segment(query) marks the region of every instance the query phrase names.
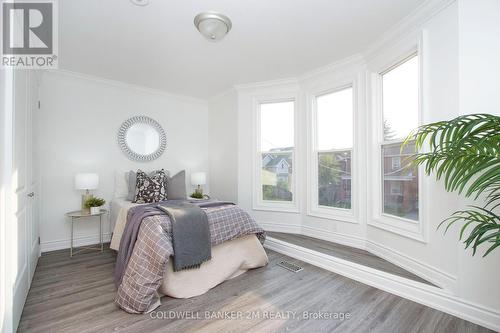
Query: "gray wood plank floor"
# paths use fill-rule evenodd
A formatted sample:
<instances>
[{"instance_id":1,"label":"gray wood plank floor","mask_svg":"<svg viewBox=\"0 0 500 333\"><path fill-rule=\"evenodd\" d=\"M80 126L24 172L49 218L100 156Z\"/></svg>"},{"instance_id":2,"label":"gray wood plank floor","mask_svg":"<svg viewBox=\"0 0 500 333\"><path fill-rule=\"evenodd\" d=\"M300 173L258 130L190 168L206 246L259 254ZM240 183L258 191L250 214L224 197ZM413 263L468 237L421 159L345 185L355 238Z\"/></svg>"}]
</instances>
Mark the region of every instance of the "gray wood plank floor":
<instances>
[{"instance_id":1,"label":"gray wood plank floor","mask_svg":"<svg viewBox=\"0 0 500 333\"><path fill-rule=\"evenodd\" d=\"M419 282L431 285L433 284L418 276L367 251L347 246L310 237L304 235L276 232L267 232L268 236L319 252L338 258L353 262L372 268Z\"/></svg>"},{"instance_id":2,"label":"gray wood plank floor","mask_svg":"<svg viewBox=\"0 0 500 333\"><path fill-rule=\"evenodd\" d=\"M88 252L69 258L68 251L57 251L45 254L40 258L20 323L19 332L220 332L406 332L490 332L484 328L441 312L285 256L268 250L270 261L269 266L253 270L220 285L203 295L189 299L176 299L164 297L160 306L152 316L171 315L170 311L187 314L201 319L152 319L150 314L140 315L128 314L117 308L113 302L115 294L112 274L116 255L107 249L104 253ZM342 312L351 314L349 319L304 319L303 311L329 314ZM296 274L275 265L280 261L285 259L302 266L304 270ZM240 310L243 318L233 319L217 319L212 316L230 315L231 311L237 316ZM265 319L271 315L278 316L280 313L284 318ZM287 319L285 311L296 312L295 318L290 314ZM247 314L254 314L254 319L247 319ZM204 317L209 310L209 318Z\"/></svg>"}]
</instances>

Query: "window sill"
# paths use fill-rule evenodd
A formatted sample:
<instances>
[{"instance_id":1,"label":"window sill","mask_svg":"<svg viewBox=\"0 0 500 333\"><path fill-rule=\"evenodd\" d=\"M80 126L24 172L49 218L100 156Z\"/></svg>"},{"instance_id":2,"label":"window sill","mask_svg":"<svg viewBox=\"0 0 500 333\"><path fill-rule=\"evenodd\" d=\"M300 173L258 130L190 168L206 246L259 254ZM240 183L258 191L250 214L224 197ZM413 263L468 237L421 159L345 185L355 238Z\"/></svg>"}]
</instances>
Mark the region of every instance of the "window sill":
<instances>
[{"instance_id":1,"label":"window sill","mask_svg":"<svg viewBox=\"0 0 500 333\"><path fill-rule=\"evenodd\" d=\"M383 216L382 216L368 221L367 225L374 227L417 241L425 244L429 242L428 241L424 230L421 223L414 221L405 219L401 219Z\"/></svg>"},{"instance_id":2,"label":"window sill","mask_svg":"<svg viewBox=\"0 0 500 333\"><path fill-rule=\"evenodd\" d=\"M309 216L332 220L349 223L355 224L359 224L359 222L354 214L349 210L331 208L333 209L323 209L320 208L316 209L309 209L307 215Z\"/></svg>"},{"instance_id":3,"label":"window sill","mask_svg":"<svg viewBox=\"0 0 500 333\"><path fill-rule=\"evenodd\" d=\"M297 207L295 203L286 204L274 203L261 203L257 204L254 204L252 208L253 210L262 211L278 212L295 213L297 214L301 212L300 211L298 207Z\"/></svg>"}]
</instances>

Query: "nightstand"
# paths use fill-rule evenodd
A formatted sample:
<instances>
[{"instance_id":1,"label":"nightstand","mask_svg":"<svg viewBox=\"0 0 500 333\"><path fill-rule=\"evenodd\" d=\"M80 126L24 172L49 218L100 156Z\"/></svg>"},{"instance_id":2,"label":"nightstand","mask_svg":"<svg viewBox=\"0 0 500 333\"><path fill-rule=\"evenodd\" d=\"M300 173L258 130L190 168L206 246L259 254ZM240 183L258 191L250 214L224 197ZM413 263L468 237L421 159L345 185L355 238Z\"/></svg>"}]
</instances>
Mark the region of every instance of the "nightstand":
<instances>
[{"instance_id":1,"label":"nightstand","mask_svg":"<svg viewBox=\"0 0 500 333\"><path fill-rule=\"evenodd\" d=\"M107 210L103 209L97 214L92 214L79 210L66 213L65 215L71 219L71 240L70 253L70 257L84 250L95 250L103 252L103 235L102 220L102 216L106 214ZM74 222L83 219L93 218L91 217L99 217L99 229L100 247L82 247L77 251L73 253L74 229Z\"/></svg>"}]
</instances>

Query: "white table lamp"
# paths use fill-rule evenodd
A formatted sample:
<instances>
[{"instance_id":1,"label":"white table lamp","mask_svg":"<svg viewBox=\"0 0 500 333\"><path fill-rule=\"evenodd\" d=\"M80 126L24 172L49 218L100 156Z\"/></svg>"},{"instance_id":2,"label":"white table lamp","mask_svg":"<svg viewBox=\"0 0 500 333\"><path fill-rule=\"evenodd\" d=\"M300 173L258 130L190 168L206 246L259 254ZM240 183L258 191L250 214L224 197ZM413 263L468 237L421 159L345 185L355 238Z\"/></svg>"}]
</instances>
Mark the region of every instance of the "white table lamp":
<instances>
[{"instance_id":1,"label":"white table lamp","mask_svg":"<svg viewBox=\"0 0 500 333\"><path fill-rule=\"evenodd\" d=\"M206 184L206 173L204 172L197 172L191 174L191 184L195 186L197 186L196 193L203 194L203 190L202 190L201 186Z\"/></svg>"},{"instance_id":2,"label":"white table lamp","mask_svg":"<svg viewBox=\"0 0 500 333\"><path fill-rule=\"evenodd\" d=\"M98 174L94 173L80 173L75 175L74 184L76 190L83 190L86 192L82 196L82 210L85 210L85 201L91 196L89 191L97 189L99 182L99 178Z\"/></svg>"}]
</instances>

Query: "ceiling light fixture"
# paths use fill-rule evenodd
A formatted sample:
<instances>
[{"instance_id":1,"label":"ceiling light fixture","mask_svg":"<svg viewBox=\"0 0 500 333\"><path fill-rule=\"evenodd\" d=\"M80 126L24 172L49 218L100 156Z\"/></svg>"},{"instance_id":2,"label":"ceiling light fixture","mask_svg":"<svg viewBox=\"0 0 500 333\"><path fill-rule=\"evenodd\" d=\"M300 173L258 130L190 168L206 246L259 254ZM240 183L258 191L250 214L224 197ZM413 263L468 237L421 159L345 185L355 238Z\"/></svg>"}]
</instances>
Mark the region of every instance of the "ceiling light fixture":
<instances>
[{"instance_id":1,"label":"ceiling light fixture","mask_svg":"<svg viewBox=\"0 0 500 333\"><path fill-rule=\"evenodd\" d=\"M130 0L134 5L141 6L145 6L149 4L149 0Z\"/></svg>"},{"instance_id":2,"label":"ceiling light fixture","mask_svg":"<svg viewBox=\"0 0 500 333\"><path fill-rule=\"evenodd\" d=\"M194 24L198 30L204 37L213 42L216 42L220 40L231 30L232 26L231 20L226 16L222 14L214 12L208 11L210 12L203 12L197 15L194 19Z\"/></svg>"}]
</instances>

